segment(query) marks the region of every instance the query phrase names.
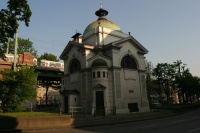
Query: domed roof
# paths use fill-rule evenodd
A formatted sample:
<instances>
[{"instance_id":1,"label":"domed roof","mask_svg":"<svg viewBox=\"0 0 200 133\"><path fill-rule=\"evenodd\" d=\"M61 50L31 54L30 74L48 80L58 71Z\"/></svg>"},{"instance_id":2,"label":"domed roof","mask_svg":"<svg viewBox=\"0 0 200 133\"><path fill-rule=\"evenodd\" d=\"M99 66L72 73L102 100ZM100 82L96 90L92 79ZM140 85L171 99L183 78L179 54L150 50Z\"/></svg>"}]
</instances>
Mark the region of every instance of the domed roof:
<instances>
[{"instance_id":1,"label":"domed roof","mask_svg":"<svg viewBox=\"0 0 200 133\"><path fill-rule=\"evenodd\" d=\"M117 31L122 32L120 27L118 25L111 21L106 19L106 17L105 17L108 13L108 11L103 9L102 7L102 3L100 6L100 9L95 12L95 14L99 17L98 20L95 21L88 25L84 31L83 36L88 32L93 29L99 26L102 27L103 27L113 30Z\"/></svg>"},{"instance_id":2,"label":"domed roof","mask_svg":"<svg viewBox=\"0 0 200 133\"><path fill-rule=\"evenodd\" d=\"M84 31L83 35L86 34L86 33L94 28L98 27L99 26L107 28L113 30L121 32L121 28L116 24L113 22L106 19L99 19L95 21L88 25Z\"/></svg>"}]
</instances>

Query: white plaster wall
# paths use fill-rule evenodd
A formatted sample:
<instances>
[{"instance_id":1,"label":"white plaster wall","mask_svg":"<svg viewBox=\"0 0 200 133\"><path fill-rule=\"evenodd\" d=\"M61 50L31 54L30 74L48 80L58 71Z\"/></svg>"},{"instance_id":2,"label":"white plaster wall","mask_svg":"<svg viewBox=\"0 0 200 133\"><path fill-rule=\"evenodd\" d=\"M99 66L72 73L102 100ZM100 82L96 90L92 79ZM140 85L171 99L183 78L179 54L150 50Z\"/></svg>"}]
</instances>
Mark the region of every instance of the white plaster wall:
<instances>
[{"instance_id":1,"label":"white plaster wall","mask_svg":"<svg viewBox=\"0 0 200 133\"><path fill-rule=\"evenodd\" d=\"M95 101L94 92L93 87L98 84L101 84L107 87L104 91L105 105L106 109L111 111L113 109L114 103L117 107L117 113L128 113L129 111L128 107L128 103L138 103L139 109L141 111L147 110L149 107L141 107L141 95L140 80L138 70L135 71L124 71L123 69L119 70L120 74L121 93L121 97L120 99L116 99L116 95L114 82L113 82L115 70L109 71L107 70L109 73L108 79L104 78L100 78L92 79L92 71L102 71L104 68L96 68L91 71L89 70L86 75L86 82L85 86L87 90L86 98L88 102L84 100L80 102L89 108L86 108L91 111L91 109ZM144 55L138 55L139 49L135 46L134 42L127 41L117 45L123 47L119 50L113 49L107 52L106 54L113 59L112 61L104 57L98 56L92 59L92 57L96 56L96 53L91 52L91 50L87 49L85 51L85 56L78 52L77 47L73 47L71 51L68 54L68 58L64 61L65 65L65 74L69 74L69 67L70 62L73 58L77 58L81 63L81 68L83 69L87 68L91 68L92 62L96 59L101 58L107 62L109 68L112 66L117 67L121 67L121 61L123 57L127 54L129 54L134 57L138 65L139 70L145 70ZM122 33L103 28L104 34L102 37L102 28L100 26L96 31L94 29L87 33L83 38L83 43L86 43L96 45L97 40L101 43L108 44L111 42L116 41L129 36L129 35ZM66 76L65 80L68 84L67 88L73 89L82 88L82 83L81 74L74 76ZM76 97L72 95L69 101L74 107L77 103L72 100ZM94 33L99 31L98 38ZM129 90L133 90L133 93L130 93ZM73 82L71 82L70 78L73 78ZM79 77L81 78L74 79L74 77ZM112 101L115 99L117 101Z\"/></svg>"},{"instance_id":2,"label":"white plaster wall","mask_svg":"<svg viewBox=\"0 0 200 133\"><path fill-rule=\"evenodd\" d=\"M65 103L64 98L65 96L64 95L60 95L60 110L61 112L65 112L65 108L64 101Z\"/></svg>"},{"instance_id":3,"label":"white plaster wall","mask_svg":"<svg viewBox=\"0 0 200 133\"><path fill-rule=\"evenodd\" d=\"M78 51L78 47L75 46L75 48L74 46L68 54L68 56L67 60L64 60L64 64L65 68L64 66L65 74L68 74L69 72L69 66L73 58L74 59L75 58L79 60L81 64L81 69L85 68L85 57L82 55L83 54Z\"/></svg>"},{"instance_id":4,"label":"white plaster wall","mask_svg":"<svg viewBox=\"0 0 200 133\"><path fill-rule=\"evenodd\" d=\"M100 74L101 77L100 78L94 77L96 78L92 78L92 87L96 86L96 85L100 84L108 88L108 79L106 76L104 79L102 74L104 70L107 74L108 70L109 69L102 67L104 68L98 67L100 68L94 68L92 69L92 73L94 72L98 73L96 72L100 71L101 76Z\"/></svg>"},{"instance_id":5,"label":"white plaster wall","mask_svg":"<svg viewBox=\"0 0 200 133\"><path fill-rule=\"evenodd\" d=\"M116 31L103 27L97 27L93 29L84 35L83 39L83 43L95 45L101 44L99 45L106 45L114 41L121 40L119 39L125 38L129 36L130 36L130 35L120 32Z\"/></svg>"},{"instance_id":6,"label":"white plaster wall","mask_svg":"<svg viewBox=\"0 0 200 133\"><path fill-rule=\"evenodd\" d=\"M79 99L80 98L76 95L74 94L70 94L72 95L69 95L69 106L72 107L78 107Z\"/></svg>"},{"instance_id":7,"label":"white plaster wall","mask_svg":"<svg viewBox=\"0 0 200 133\"><path fill-rule=\"evenodd\" d=\"M116 99L117 113L124 113L128 111L129 113L128 104L129 103L137 103L138 105L139 111L147 111L148 109L148 107L141 107L142 98L145 102L146 101L145 97L141 96L140 78L138 73L140 72L137 70L125 70L121 69L120 75L121 81L121 86L122 98L120 99ZM117 45L122 46L123 46L119 51L115 50L112 50L113 64L113 66L120 67L121 67L121 61L123 57L127 54L129 54L133 57L134 57L137 63L139 71L140 70L145 70L144 60L143 56L139 55L138 55L137 51L140 49L138 49L132 44L128 41L129 42L124 42L120 44ZM131 90L131 94L130 92ZM132 92L133 90L133 94Z\"/></svg>"}]
</instances>

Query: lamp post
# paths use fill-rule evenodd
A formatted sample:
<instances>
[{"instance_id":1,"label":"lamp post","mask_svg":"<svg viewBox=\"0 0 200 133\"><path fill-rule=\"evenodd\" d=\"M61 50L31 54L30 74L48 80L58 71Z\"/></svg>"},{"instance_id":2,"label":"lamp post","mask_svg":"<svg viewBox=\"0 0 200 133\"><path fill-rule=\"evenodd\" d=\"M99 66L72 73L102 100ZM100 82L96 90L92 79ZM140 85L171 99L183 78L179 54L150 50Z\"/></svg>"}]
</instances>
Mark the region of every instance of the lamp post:
<instances>
[{"instance_id":1,"label":"lamp post","mask_svg":"<svg viewBox=\"0 0 200 133\"><path fill-rule=\"evenodd\" d=\"M14 63L13 70L16 71L17 70L16 66L17 60L17 56L18 42L18 29L16 29L15 41L14 54Z\"/></svg>"}]
</instances>

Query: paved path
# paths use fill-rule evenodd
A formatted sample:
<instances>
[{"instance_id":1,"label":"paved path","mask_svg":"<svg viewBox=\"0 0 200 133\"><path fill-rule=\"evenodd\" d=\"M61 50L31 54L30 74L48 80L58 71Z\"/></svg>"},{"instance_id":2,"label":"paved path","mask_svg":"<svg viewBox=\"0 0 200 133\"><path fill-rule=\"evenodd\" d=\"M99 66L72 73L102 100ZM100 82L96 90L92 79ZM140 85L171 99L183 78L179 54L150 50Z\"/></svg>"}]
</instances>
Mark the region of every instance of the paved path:
<instances>
[{"instance_id":1,"label":"paved path","mask_svg":"<svg viewBox=\"0 0 200 133\"><path fill-rule=\"evenodd\" d=\"M171 117L167 117L142 121L133 122L116 124L112 124L99 126L87 127L78 128L78 129L84 131L82 132L89 131L87 132L110 133L200 133L200 109L197 110L182 114L173 116Z\"/></svg>"},{"instance_id":2,"label":"paved path","mask_svg":"<svg viewBox=\"0 0 200 133\"><path fill-rule=\"evenodd\" d=\"M185 133L199 133L200 131L200 109L186 113L169 117L162 117L163 118L153 119L152 120L153 116L151 119L147 120L146 118L145 122L143 118L148 116L146 115L142 115L144 116L139 122L139 117L134 121L131 117L129 118L133 120L133 122L119 123L112 123L98 126L93 124L93 126L74 128L73 127L69 128L44 130L29 131L25 131L21 133L161 133L159 132L166 133L180 133L178 132ZM156 114L161 116L160 112L155 113ZM131 114L132 117L137 114ZM153 115L153 114L152 112L151 115ZM87 123L87 121L84 122Z\"/></svg>"}]
</instances>

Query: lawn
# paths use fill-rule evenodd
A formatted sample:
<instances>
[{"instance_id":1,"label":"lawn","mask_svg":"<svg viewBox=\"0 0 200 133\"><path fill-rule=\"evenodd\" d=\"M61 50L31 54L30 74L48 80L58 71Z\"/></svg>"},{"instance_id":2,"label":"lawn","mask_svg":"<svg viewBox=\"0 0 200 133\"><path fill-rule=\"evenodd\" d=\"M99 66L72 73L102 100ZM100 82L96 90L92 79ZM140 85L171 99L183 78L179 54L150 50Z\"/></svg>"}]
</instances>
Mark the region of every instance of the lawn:
<instances>
[{"instance_id":1,"label":"lawn","mask_svg":"<svg viewBox=\"0 0 200 133\"><path fill-rule=\"evenodd\" d=\"M0 113L0 118L3 117L34 117L49 116L64 116L65 114L52 113L44 112L16 112L12 113Z\"/></svg>"}]
</instances>

